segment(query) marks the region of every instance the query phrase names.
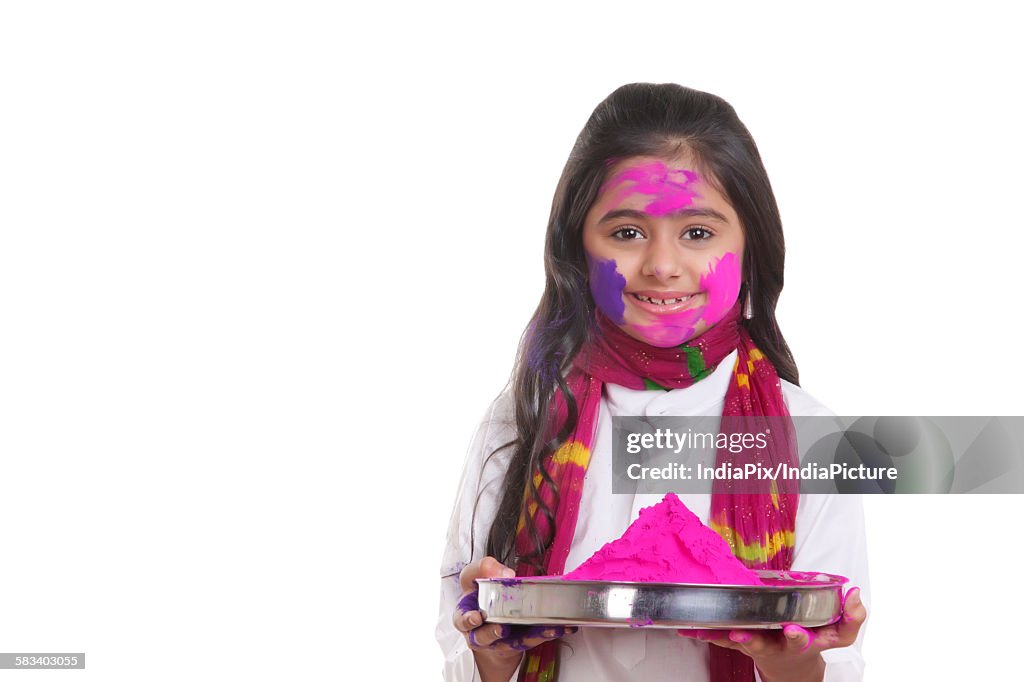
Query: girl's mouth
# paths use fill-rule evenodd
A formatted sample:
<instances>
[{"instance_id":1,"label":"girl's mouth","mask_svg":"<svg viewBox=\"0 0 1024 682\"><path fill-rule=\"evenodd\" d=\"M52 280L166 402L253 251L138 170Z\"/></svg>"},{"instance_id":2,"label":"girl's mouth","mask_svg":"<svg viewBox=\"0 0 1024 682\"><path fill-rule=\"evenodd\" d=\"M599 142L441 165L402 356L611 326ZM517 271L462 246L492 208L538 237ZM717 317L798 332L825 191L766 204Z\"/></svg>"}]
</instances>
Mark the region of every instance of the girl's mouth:
<instances>
[{"instance_id":1,"label":"girl's mouth","mask_svg":"<svg viewBox=\"0 0 1024 682\"><path fill-rule=\"evenodd\" d=\"M700 296L701 292L694 293L684 296L678 296L671 298L661 298L629 292L629 295L636 306L641 309L657 315L663 315L678 312L692 307L696 299Z\"/></svg>"}]
</instances>

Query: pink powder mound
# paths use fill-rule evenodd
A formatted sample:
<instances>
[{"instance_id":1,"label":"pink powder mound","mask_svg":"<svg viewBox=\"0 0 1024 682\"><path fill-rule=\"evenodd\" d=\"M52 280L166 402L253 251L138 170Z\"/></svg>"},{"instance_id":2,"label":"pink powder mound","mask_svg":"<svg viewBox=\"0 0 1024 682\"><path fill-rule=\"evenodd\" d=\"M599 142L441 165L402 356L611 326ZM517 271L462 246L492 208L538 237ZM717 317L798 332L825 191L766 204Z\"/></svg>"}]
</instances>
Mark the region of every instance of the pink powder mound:
<instances>
[{"instance_id":1,"label":"pink powder mound","mask_svg":"<svg viewBox=\"0 0 1024 682\"><path fill-rule=\"evenodd\" d=\"M641 510L639 518L630 525L621 538L605 545L575 570L563 576L567 580L596 580L747 585L764 585L757 574L744 566L733 554L726 541L705 525L673 494L669 492L659 504Z\"/></svg>"}]
</instances>

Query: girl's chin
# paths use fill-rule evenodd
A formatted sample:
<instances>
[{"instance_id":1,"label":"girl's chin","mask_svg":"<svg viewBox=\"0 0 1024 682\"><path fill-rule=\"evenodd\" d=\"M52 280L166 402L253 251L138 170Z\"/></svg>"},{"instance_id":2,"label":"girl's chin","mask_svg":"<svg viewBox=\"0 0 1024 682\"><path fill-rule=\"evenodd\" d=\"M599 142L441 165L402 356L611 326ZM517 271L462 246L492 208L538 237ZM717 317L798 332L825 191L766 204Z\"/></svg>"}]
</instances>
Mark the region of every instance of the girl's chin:
<instances>
[{"instance_id":1,"label":"girl's chin","mask_svg":"<svg viewBox=\"0 0 1024 682\"><path fill-rule=\"evenodd\" d=\"M634 338L654 347L667 348L679 346L693 338L697 335L695 328L688 327L684 328L658 325L636 325L628 323L621 328L628 334Z\"/></svg>"}]
</instances>

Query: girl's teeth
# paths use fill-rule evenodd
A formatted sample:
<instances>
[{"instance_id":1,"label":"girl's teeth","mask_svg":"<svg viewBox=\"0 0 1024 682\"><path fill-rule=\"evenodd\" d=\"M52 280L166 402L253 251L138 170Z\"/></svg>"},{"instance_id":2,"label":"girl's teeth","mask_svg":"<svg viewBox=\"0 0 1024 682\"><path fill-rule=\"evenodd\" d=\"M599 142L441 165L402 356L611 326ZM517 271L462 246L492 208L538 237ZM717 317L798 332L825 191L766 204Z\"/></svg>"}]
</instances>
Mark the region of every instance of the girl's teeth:
<instances>
[{"instance_id":1,"label":"girl's teeth","mask_svg":"<svg viewBox=\"0 0 1024 682\"><path fill-rule=\"evenodd\" d=\"M666 299L655 299L648 297L634 294L639 300L660 305L666 305L680 303L686 301L693 296L688 296L680 298Z\"/></svg>"}]
</instances>

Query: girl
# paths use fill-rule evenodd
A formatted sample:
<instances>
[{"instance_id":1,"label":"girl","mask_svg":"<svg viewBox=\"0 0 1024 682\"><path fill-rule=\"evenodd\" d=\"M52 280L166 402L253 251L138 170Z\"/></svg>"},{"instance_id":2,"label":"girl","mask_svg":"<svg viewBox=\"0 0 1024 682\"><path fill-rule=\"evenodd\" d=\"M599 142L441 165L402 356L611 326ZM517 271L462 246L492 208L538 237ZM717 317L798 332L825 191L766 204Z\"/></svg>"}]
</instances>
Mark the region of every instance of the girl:
<instances>
[{"instance_id":1,"label":"girl","mask_svg":"<svg viewBox=\"0 0 1024 682\"><path fill-rule=\"evenodd\" d=\"M446 679L469 680L576 680L860 680L860 628L866 617L865 597L857 587L848 591L840 623L810 631L791 624L781 631L730 631L717 638L682 637L670 630L542 627L520 628L484 623L475 601L475 578L565 574L622 534L643 508L659 502L661 495L612 495L611 417L621 415L825 415L832 414L798 386L798 370L774 316L783 281L784 243L778 208L754 141L729 104L715 96L674 85L631 84L618 89L596 108L577 140L555 192L545 245L546 288L522 341L510 389L496 400L473 440L452 519L442 569L442 600L437 636L446 656ZM804 495L784 485L759 495L679 494L684 504L727 540L738 558L749 567L837 572L864 588L867 574L861 501L854 495ZM765 454L771 460L796 464L794 445L782 437ZM726 451L718 459L743 464Z\"/></svg>"}]
</instances>

